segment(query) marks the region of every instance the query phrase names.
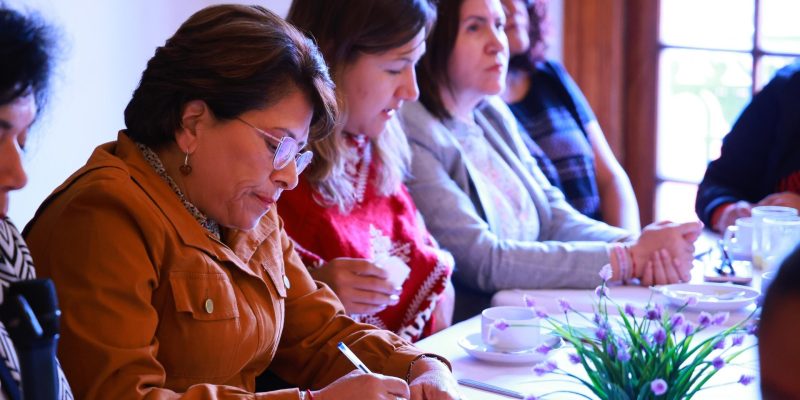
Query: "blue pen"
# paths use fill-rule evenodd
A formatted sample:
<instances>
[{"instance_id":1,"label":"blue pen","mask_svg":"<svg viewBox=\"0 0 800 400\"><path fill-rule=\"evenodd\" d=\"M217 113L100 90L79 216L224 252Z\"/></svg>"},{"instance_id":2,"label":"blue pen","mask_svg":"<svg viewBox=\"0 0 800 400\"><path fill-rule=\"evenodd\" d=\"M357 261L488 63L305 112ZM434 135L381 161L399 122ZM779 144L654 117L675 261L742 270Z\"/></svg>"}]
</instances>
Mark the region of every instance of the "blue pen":
<instances>
[{"instance_id":1,"label":"blue pen","mask_svg":"<svg viewBox=\"0 0 800 400\"><path fill-rule=\"evenodd\" d=\"M337 347L358 369L365 373L369 374L371 372L361 360L342 342L339 342Z\"/></svg>"}]
</instances>

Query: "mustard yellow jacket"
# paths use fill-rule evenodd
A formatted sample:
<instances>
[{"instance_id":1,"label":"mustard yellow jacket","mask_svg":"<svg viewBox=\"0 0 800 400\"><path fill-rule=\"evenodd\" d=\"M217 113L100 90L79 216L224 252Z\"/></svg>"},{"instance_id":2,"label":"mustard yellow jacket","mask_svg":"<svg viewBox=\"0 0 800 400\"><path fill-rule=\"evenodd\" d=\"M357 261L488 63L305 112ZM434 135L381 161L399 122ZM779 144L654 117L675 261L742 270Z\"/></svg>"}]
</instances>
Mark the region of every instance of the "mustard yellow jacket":
<instances>
[{"instance_id":1,"label":"mustard yellow jacket","mask_svg":"<svg viewBox=\"0 0 800 400\"><path fill-rule=\"evenodd\" d=\"M404 378L410 362L422 353L397 336L350 320L334 293L327 287L312 280L293 249L274 207L252 231L223 230L222 243L205 231L142 156L133 142L121 131L117 141L98 146L86 164L52 193L24 232L41 277L54 279L63 315L58 355L77 399L298 399L298 389L253 394L255 377L268 367L284 380L302 388L320 388L355 368L335 348L342 340L374 371Z\"/></svg>"}]
</instances>

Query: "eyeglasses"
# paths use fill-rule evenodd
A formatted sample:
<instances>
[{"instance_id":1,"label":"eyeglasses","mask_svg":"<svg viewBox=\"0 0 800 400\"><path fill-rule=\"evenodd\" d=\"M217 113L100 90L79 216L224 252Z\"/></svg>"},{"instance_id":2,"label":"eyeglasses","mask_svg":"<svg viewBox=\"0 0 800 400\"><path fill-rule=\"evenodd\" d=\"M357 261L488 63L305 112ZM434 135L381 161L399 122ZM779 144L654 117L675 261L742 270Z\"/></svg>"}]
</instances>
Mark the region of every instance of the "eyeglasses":
<instances>
[{"instance_id":1,"label":"eyeglasses","mask_svg":"<svg viewBox=\"0 0 800 400\"><path fill-rule=\"evenodd\" d=\"M297 140L287 135L279 138L265 131L236 116L235 119L254 129L258 133L267 138L278 142L277 146L270 146L270 149L273 153L273 167L277 170L285 168L294 159L298 175L310 164L313 154L311 151L301 151Z\"/></svg>"}]
</instances>

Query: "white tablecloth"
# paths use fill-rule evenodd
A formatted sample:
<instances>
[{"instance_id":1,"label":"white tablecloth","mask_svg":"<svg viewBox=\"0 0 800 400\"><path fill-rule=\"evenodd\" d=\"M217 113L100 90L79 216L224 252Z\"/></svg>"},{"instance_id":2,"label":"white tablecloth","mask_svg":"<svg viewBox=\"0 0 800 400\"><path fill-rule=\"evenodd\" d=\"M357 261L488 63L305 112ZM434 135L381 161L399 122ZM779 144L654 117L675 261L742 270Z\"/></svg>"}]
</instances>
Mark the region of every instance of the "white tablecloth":
<instances>
[{"instance_id":1,"label":"white tablecloth","mask_svg":"<svg viewBox=\"0 0 800 400\"><path fill-rule=\"evenodd\" d=\"M458 341L469 335L480 331L480 316L475 316L417 343L420 348L444 356L452 362L456 378L468 378L492 384L501 387L539 396L556 391L576 391L588 394L586 389L561 375L548 374L538 378L532 371L532 365L521 365L490 363L472 358L458 345ZM706 385L707 389L698 392L695 399L718 399L735 400L760 399L757 379L747 387L735 383L742 374L758 376L757 351L753 348L737 358L734 363L723 368ZM593 290L508 290L499 292L493 297L493 305L523 305L522 295L526 294L536 299L537 306L544 307L552 316L561 312L556 299L566 298L577 311L590 312L595 301ZM629 302L642 308L651 297L651 290L641 287L611 287L611 295L620 305ZM580 369L570 364L567 357L571 349L567 346L551 352L550 358L558 363L559 367L580 373ZM461 386L462 393L471 400L490 399L508 399L506 397ZM755 306L732 312L725 325L730 326L746 317ZM699 262L693 272L693 282L702 282L703 266ZM550 399L581 399L581 396L561 393L544 397ZM698 312L683 312L689 320L696 321ZM753 344L756 340L749 336L745 344ZM755 279L752 286L758 288L759 280Z\"/></svg>"}]
</instances>

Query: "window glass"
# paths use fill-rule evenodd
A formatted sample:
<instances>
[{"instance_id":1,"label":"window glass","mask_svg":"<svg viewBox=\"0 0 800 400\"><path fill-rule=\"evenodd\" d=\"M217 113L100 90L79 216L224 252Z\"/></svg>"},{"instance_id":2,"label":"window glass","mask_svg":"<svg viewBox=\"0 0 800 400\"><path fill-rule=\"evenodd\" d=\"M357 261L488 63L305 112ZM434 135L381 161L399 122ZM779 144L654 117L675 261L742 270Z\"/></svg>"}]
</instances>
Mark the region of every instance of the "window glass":
<instances>
[{"instance_id":1,"label":"window glass","mask_svg":"<svg viewBox=\"0 0 800 400\"><path fill-rule=\"evenodd\" d=\"M679 222L692 221L698 218L694 211L695 207L695 201L698 188L697 184L680 183L667 181L657 185L656 194L655 221L669 220Z\"/></svg>"},{"instance_id":2,"label":"window glass","mask_svg":"<svg viewBox=\"0 0 800 400\"><path fill-rule=\"evenodd\" d=\"M737 50L748 50L752 48L754 32L754 2L750 0L661 0L661 9L660 38L663 45L674 46L709 48ZM789 2L798 0L784 0ZM797 14L791 14L796 18Z\"/></svg>"},{"instance_id":3,"label":"window glass","mask_svg":"<svg viewBox=\"0 0 800 400\"><path fill-rule=\"evenodd\" d=\"M798 24L798 16L800 16L800 1L796 0L760 0L759 27L759 47L763 50L768 52L789 53L800 53L800 24Z\"/></svg>"},{"instance_id":4,"label":"window glass","mask_svg":"<svg viewBox=\"0 0 800 400\"><path fill-rule=\"evenodd\" d=\"M665 49L661 54L659 65L657 140L657 175L662 179L690 182L700 182L708 162L718 157L722 139L751 97L752 63L750 54L699 50Z\"/></svg>"}]
</instances>

